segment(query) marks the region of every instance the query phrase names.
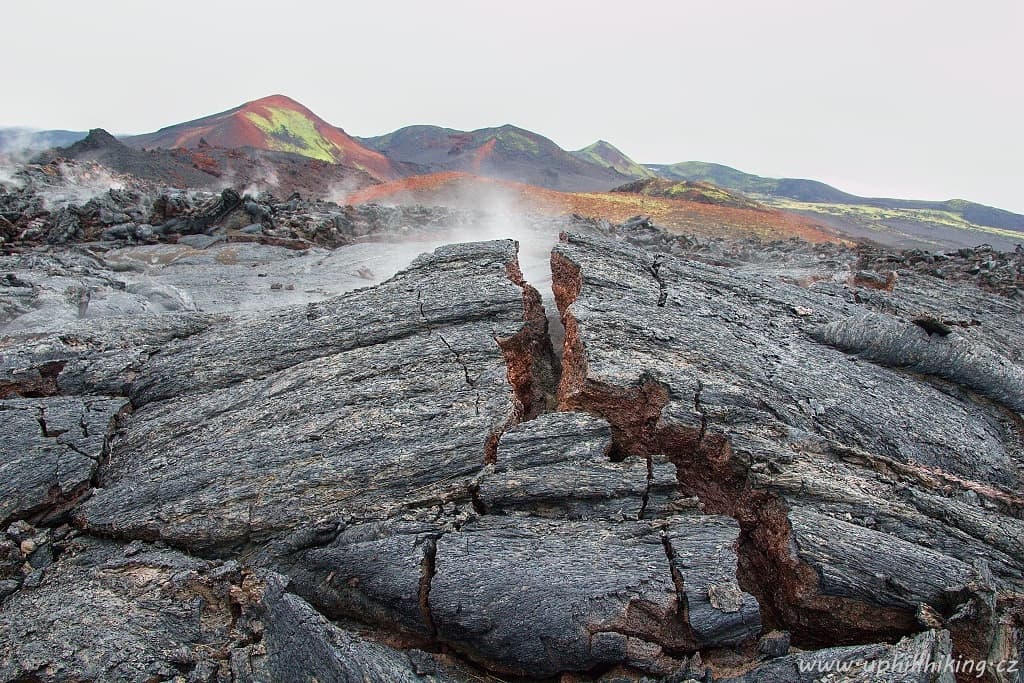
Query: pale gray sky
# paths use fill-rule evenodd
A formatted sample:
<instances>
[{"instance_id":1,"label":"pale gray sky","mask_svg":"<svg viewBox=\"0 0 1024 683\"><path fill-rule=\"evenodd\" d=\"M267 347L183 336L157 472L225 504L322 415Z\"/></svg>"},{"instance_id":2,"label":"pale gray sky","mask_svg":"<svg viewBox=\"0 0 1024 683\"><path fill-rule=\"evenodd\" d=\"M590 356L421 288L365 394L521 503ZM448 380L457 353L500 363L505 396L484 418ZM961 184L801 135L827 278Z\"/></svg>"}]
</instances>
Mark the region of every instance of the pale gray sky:
<instances>
[{"instance_id":1,"label":"pale gray sky","mask_svg":"<svg viewBox=\"0 0 1024 683\"><path fill-rule=\"evenodd\" d=\"M143 2L18 0L4 4L2 125L79 129L100 126L118 133L142 132L216 112L274 92L289 95L353 135L374 135L419 122L469 129L511 122L545 135L571 150L603 137L640 162L714 161L764 175L816 178L862 194L938 199L960 196L1024 213L1024 3L1019 0L900 0L658 1L601 3L544 1L314 2Z\"/></svg>"}]
</instances>

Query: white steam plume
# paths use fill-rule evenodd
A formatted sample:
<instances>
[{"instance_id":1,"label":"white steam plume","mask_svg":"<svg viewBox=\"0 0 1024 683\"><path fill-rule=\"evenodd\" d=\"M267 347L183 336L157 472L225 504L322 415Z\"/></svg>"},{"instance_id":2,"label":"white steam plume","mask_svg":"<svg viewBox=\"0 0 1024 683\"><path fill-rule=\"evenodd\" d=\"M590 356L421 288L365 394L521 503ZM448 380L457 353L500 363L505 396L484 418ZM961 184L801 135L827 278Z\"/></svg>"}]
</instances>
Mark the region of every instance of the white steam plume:
<instances>
[{"instance_id":1,"label":"white steam plume","mask_svg":"<svg viewBox=\"0 0 1024 683\"><path fill-rule=\"evenodd\" d=\"M105 168L95 163L75 164L62 162L57 165L60 179L57 184L37 190L43 200L45 207L49 210L72 204L80 205L111 190L125 189L125 182Z\"/></svg>"}]
</instances>

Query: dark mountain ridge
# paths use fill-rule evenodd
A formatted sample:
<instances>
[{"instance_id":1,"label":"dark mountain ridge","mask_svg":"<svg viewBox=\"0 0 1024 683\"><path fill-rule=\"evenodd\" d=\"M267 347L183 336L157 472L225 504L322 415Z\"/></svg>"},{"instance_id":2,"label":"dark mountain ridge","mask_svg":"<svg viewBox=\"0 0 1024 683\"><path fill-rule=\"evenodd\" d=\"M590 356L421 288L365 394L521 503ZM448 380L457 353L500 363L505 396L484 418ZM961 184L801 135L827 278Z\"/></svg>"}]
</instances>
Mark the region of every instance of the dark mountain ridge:
<instances>
[{"instance_id":1,"label":"dark mountain ridge","mask_svg":"<svg viewBox=\"0 0 1024 683\"><path fill-rule=\"evenodd\" d=\"M604 191L628 181L633 178L607 166L597 164L568 152L546 137L509 124L498 127L466 131L427 125L409 126L381 136L358 139L365 145L379 151L395 161L414 164L428 172L445 171L461 171L503 180L510 180L563 191Z\"/></svg>"}]
</instances>

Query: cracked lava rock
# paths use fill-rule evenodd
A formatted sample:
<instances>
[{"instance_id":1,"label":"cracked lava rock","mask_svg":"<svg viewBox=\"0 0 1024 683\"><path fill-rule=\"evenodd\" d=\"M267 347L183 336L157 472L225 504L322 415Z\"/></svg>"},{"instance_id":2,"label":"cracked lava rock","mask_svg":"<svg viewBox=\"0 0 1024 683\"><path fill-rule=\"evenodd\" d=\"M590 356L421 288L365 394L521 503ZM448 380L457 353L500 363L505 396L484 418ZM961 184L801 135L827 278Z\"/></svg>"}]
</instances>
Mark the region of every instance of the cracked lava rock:
<instances>
[{"instance_id":1,"label":"cracked lava rock","mask_svg":"<svg viewBox=\"0 0 1024 683\"><path fill-rule=\"evenodd\" d=\"M595 234L564 234L551 255L552 289L566 335L556 354L540 294L522 277L513 240L443 246L381 284L312 303L237 314L179 312L79 320L65 332L11 332L0 339L0 681L686 681L949 681L975 678L928 666L954 659L1012 663L1024 651L1024 379L1020 303L967 281L936 281L911 268L887 288L858 285L836 258L792 263L805 277L783 277L784 261L715 264ZM935 335L914 321L922 317L978 322ZM981 679L1019 683L1021 674L992 669ZM920 665L878 676L883 664L903 658Z\"/></svg>"}]
</instances>

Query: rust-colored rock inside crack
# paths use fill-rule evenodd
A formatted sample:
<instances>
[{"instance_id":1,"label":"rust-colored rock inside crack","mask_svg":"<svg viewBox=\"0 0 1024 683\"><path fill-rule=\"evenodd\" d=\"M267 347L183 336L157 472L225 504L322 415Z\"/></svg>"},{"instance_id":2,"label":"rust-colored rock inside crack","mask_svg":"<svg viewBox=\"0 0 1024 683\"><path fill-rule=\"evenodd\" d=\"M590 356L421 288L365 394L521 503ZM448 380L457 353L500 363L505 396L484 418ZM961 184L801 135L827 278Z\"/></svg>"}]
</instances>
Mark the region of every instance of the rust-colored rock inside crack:
<instances>
[{"instance_id":1,"label":"rust-colored rock inside crack","mask_svg":"<svg viewBox=\"0 0 1024 683\"><path fill-rule=\"evenodd\" d=\"M21 381L0 381L0 399L17 398L36 398L60 395L60 389L58 385L58 379L66 364L66 361L51 361L38 366L37 376L30 376Z\"/></svg>"},{"instance_id":2,"label":"rust-colored rock inside crack","mask_svg":"<svg viewBox=\"0 0 1024 683\"><path fill-rule=\"evenodd\" d=\"M560 367L551 345L546 314L539 292L524 280L517 261L506 264L506 273L510 281L522 289L524 326L511 337L496 339L505 359L508 380L521 406L521 413L513 423L523 420L529 420L553 408L555 388L558 382ZM496 451L497 441L495 437L493 447Z\"/></svg>"}]
</instances>

